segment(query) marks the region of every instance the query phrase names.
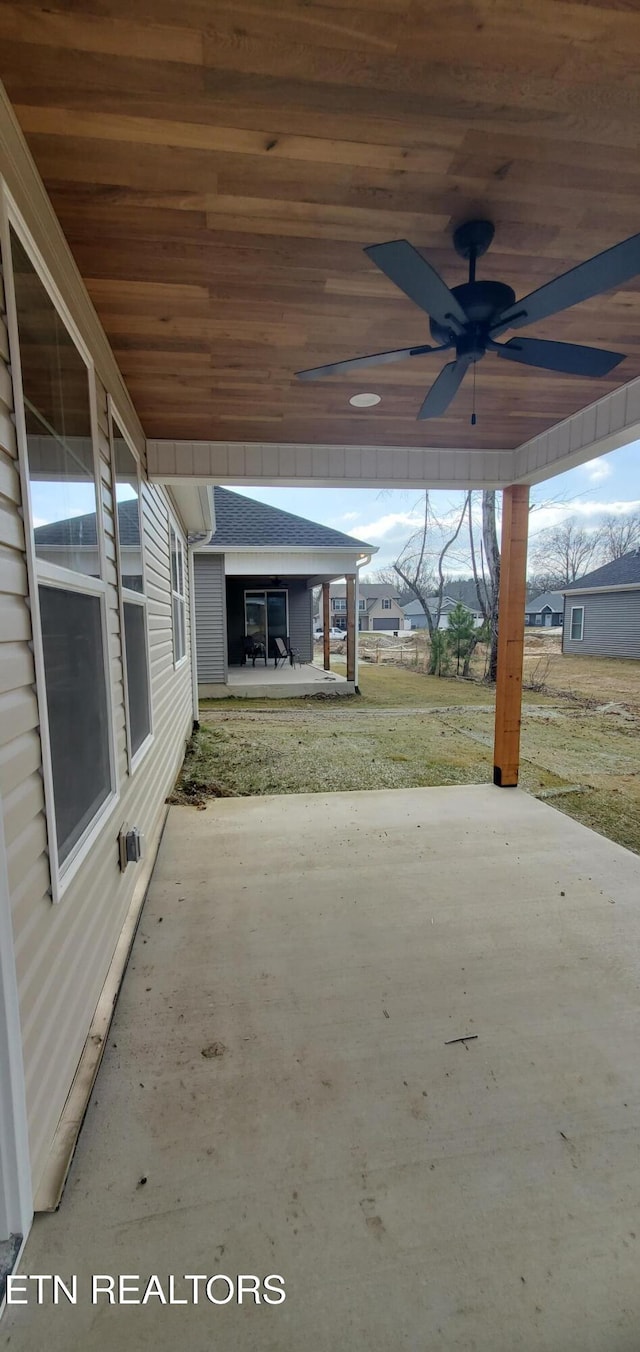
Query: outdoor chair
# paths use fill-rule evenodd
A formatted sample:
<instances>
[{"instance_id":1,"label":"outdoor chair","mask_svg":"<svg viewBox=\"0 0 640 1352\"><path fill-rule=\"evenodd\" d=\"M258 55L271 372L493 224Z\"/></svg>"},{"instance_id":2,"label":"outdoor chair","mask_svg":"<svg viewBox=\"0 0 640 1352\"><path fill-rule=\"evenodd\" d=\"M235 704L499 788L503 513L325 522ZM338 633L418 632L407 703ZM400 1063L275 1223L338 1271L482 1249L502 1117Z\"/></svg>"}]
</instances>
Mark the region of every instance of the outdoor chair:
<instances>
[{"instance_id":1,"label":"outdoor chair","mask_svg":"<svg viewBox=\"0 0 640 1352\"><path fill-rule=\"evenodd\" d=\"M241 665L245 665L248 659L252 659L253 668L255 666L256 658L260 657L264 658L265 666L267 665L266 649L263 641L257 640L251 636L245 636L243 640L243 655Z\"/></svg>"},{"instance_id":2,"label":"outdoor chair","mask_svg":"<svg viewBox=\"0 0 640 1352\"><path fill-rule=\"evenodd\" d=\"M288 658L291 666L295 668L295 660L298 655L297 650L292 648L288 637L285 639L279 637L274 638L275 654L275 667L277 668L280 662L283 666Z\"/></svg>"}]
</instances>

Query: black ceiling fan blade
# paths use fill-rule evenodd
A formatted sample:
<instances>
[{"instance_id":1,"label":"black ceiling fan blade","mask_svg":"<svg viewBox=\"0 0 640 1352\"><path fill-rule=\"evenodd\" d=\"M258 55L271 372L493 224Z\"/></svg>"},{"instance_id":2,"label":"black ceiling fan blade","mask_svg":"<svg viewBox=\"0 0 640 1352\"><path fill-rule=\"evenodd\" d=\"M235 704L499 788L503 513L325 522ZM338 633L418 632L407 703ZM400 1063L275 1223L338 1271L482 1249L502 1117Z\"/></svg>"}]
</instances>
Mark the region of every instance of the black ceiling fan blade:
<instances>
[{"instance_id":1,"label":"black ceiling fan blade","mask_svg":"<svg viewBox=\"0 0 640 1352\"><path fill-rule=\"evenodd\" d=\"M492 331L494 335L508 328L518 328L531 323L537 322L611 289L622 285L640 273L640 232L630 238L582 263L539 288L513 305L500 317Z\"/></svg>"},{"instance_id":2,"label":"black ceiling fan blade","mask_svg":"<svg viewBox=\"0 0 640 1352\"><path fill-rule=\"evenodd\" d=\"M442 415L446 410L453 399L471 362L471 358L462 357L444 366L428 393L417 416L418 421Z\"/></svg>"},{"instance_id":3,"label":"black ceiling fan blade","mask_svg":"<svg viewBox=\"0 0 640 1352\"><path fill-rule=\"evenodd\" d=\"M491 343L491 347L503 358L524 364L560 373L582 376L603 376L615 368L624 358L625 354L591 347L524 337L517 337L504 344Z\"/></svg>"},{"instance_id":4,"label":"black ceiling fan blade","mask_svg":"<svg viewBox=\"0 0 640 1352\"><path fill-rule=\"evenodd\" d=\"M328 375L337 374L366 367L386 364L403 360L407 358L447 349L435 347L430 345L420 345L414 347L371 354L296 372L297 379L311 381Z\"/></svg>"},{"instance_id":5,"label":"black ceiling fan blade","mask_svg":"<svg viewBox=\"0 0 640 1352\"><path fill-rule=\"evenodd\" d=\"M365 252L384 274L424 311L441 326L459 331L467 324L467 317L458 300L431 264L406 240L398 240L365 248Z\"/></svg>"}]
</instances>

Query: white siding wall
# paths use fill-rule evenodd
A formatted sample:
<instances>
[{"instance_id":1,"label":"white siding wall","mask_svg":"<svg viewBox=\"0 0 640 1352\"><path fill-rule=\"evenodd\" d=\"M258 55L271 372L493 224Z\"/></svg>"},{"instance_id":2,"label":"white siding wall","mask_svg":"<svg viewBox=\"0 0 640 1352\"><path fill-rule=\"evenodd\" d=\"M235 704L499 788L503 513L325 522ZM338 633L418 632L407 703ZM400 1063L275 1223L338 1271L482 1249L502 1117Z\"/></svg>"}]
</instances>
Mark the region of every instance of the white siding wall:
<instances>
[{"instance_id":1,"label":"white siding wall","mask_svg":"<svg viewBox=\"0 0 640 1352\"><path fill-rule=\"evenodd\" d=\"M36 699L15 432L11 418L12 392L7 368L8 348L5 327L0 323L0 790L3 800L24 1055L32 1176L37 1188L136 882L136 865L130 865L124 875L119 871L116 835L125 819L150 836L181 761L192 718L190 661L173 670L168 528L169 499L164 489L144 483L143 500L154 740L131 778L127 769L119 615L116 582L113 506L107 427L107 398L104 386L97 382L101 487L105 520L112 693L117 740L120 795L87 858L56 906L51 900Z\"/></svg>"}]
</instances>

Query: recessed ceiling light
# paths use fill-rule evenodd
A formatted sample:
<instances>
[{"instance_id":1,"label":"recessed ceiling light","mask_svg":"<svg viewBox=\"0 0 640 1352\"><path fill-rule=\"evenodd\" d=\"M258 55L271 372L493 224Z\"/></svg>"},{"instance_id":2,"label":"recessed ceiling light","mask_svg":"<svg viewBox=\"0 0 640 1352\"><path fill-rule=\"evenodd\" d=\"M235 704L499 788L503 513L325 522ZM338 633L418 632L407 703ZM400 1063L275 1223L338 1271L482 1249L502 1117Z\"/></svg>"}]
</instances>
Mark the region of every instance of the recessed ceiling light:
<instances>
[{"instance_id":1,"label":"recessed ceiling light","mask_svg":"<svg viewBox=\"0 0 640 1352\"><path fill-rule=\"evenodd\" d=\"M375 406L381 401L381 397L377 394L367 392L353 395L349 400L350 405L359 408L365 408Z\"/></svg>"}]
</instances>

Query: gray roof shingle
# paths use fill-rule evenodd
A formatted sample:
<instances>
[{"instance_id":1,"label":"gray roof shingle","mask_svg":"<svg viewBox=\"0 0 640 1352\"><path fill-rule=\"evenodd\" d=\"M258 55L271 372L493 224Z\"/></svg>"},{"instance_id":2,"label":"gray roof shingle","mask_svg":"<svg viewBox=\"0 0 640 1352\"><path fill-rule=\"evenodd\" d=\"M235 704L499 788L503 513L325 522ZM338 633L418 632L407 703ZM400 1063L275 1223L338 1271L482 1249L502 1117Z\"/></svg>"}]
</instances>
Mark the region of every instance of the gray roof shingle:
<instances>
[{"instance_id":1,"label":"gray roof shingle","mask_svg":"<svg viewBox=\"0 0 640 1352\"><path fill-rule=\"evenodd\" d=\"M634 584L640 584L640 551L634 551L598 568L578 579L565 588L565 592L595 587L613 587Z\"/></svg>"},{"instance_id":2,"label":"gray roof shingle","mask_svg":"<svg viewBox=\"0 0 640 1352\"><path fill-rule=\"evenodd\" d=\"M211 547L244 547L251 548L293 546L316 548L334 548L370 551L374 547L341 532L223 488L215 486L214 493L216 528L210 543Z\"/></svg>"},{"instance_id":3,"label":"gray roof shingle","mask_svg":"<svg viewBox=\"0 0 640 1352\"><path fill-rule=\"evenodd\" d=\"M97 542L96 527L96 514L94 512L67 518L35 528L34 534L35 542L42 547L71 546L94 548ZM140 541L138 499L133 497L118 503L118 521L121 546L138 545Z\"/></svg>"}]
</instances>

